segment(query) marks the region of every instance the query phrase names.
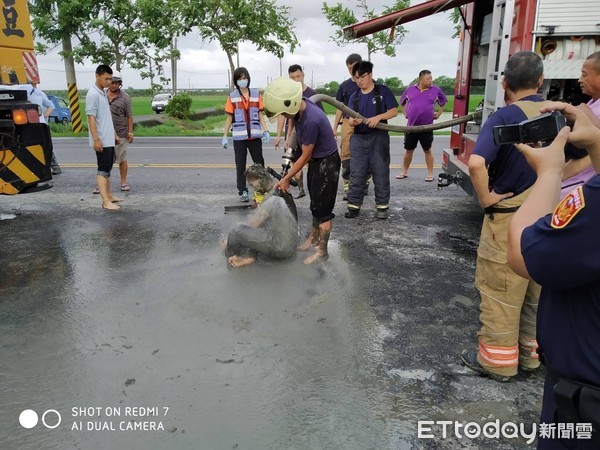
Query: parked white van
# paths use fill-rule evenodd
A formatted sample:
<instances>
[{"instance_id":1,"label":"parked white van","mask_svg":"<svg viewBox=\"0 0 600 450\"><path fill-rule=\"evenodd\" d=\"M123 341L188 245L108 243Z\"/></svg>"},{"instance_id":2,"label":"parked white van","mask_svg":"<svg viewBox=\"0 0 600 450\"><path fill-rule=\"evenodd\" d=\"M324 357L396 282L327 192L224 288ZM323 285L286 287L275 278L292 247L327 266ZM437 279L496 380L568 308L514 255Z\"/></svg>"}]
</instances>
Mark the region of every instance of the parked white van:
<instances>
[{"instance_id":1,"label":"parked white van","mask_svg":"<svg viewBox=\"0 0 600 450\"><path fill-rule=\"evenodd\" d=\"M166 109L166 107L169 102L173 97L171 94L157 94L153 97L152 101L151 106L152 104L152 110L156 112L158 114Z\"/></svg>"}]
</instances>

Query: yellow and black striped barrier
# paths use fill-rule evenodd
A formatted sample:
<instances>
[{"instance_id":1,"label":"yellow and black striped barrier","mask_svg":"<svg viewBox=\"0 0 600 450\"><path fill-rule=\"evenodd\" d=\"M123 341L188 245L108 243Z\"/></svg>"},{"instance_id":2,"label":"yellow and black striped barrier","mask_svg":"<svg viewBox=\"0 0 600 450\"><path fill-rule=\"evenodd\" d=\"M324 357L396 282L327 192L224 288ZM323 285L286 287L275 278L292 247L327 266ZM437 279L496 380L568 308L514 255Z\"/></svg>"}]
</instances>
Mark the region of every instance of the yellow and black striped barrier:
<instances>
[{"instance_id":1,"label":"yellow and black striped barrier","mask_svg":"<svg viewBox=\"0 0 600 450\"><path fill-rule=\"evenodd\" d=\"M80 107L78 91L76 83L68 83L68 91L69 107L71 112L72 128L73 133L80 133L82 130L82 123Z\"/></svg>"},{"instance_id":2,"label":"yellow and black striped barrier","mask_svg":"<svg viewBox=\"0 0 600 450\"><path fill-rule=\"evenodd\" d=\"M26 141L22 144L8 145L3 144L0 148L0 194L14 195L27 189L34 189L41 183L52 179L50 164L52 153L52 146L47 124L28 124L27 127L35 127L39 128L29 135L36 136L35 143Z\"/></svg>"}]
</instances>

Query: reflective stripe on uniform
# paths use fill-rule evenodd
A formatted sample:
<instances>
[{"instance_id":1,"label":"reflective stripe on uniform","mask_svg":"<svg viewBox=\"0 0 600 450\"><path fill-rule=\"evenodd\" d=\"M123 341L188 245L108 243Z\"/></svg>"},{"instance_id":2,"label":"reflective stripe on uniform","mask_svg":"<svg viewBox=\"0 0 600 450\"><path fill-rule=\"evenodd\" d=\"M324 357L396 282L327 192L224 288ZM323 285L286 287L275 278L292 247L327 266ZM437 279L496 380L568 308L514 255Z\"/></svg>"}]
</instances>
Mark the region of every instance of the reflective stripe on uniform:
<instances>
[{"instance_id":1,"label":"reflective stripe on uniform","mask_svg":"<svg viewBox=\"0 0 600 450\"><path fill-rule=\"evenodd\" d=\"M233 91L229 94L230 100L234 107L232 133L233 140L245 140L251 138L262 138L262 127L259 119L260 109L260 93L258 89L249 89L248 109L244 108L244 99L238 90ZM242 114L236 114L238 110Z\"/></svg>"},{"instance_id":2,"label":"reflective stripe on uniform","mask_svg":"<svg viewBox=\"0 0 600 450\"><path fill-rule=\"evenodd\" d=\"M518 366L518 357L519 355L518 346L510 347L499 347L486 345L480 342L479 345L479 355L483 361L492 366L504 367Z\"/></svg>"}]
</instances>

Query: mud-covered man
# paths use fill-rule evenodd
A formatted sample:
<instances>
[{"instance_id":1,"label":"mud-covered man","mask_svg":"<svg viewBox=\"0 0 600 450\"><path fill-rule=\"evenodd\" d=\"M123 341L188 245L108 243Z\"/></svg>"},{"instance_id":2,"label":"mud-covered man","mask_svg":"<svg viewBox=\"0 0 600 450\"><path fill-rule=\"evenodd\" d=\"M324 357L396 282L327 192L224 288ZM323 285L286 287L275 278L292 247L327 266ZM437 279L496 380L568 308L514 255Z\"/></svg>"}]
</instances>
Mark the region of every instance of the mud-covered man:
<instances>
[{"instance_id":1,"label":"mud-covered man","mask_svg":"<svg viewBox=\"0 0 600 450\"><path fill-rule=\"evenodd\" d=\"M248 184L252 187L254 191L264 195L264 199L248 222L236 225L229 233L227 240L221 242L229 265L233 267L240 267L252 264L259 260L279 260L292 258L295 254L298 241L298 225L296 208L292 197L289 193L279 191L272 193L276 182L261 165L255 164L246 170L245 175Z\"/></svg>"}]
</instances>

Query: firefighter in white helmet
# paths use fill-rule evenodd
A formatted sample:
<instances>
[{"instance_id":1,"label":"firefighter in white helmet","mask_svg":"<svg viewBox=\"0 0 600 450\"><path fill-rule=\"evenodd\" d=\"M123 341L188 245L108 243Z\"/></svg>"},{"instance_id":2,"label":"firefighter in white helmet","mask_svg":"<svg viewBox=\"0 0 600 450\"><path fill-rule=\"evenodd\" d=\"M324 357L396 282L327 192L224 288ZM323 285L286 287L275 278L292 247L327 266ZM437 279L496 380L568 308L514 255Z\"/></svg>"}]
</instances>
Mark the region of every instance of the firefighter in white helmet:
<instances>
[{"instance_id":1,"label":"firefighter in white helmet","mask_svg":"<svg viewBox=\"0 0 600 450\"><path fill-rule=\"evenodd\" d=\"M286 77L275 79L264 91L264 106L267 117L272 120L283 114L291 123L290 130L295 129L302 153L290 170L277 184L276 188L287 191L293 178L308 162L307 185L310 197L310 207L313 218L311 229L306 241L297 248L303 252L316 246L316 251L304 260L305 265L328 259L328 242L330 234L336 197L341 162L329 120L323 111L308 99L302 97L302 84Z\"/></svg>"}]
</instances>

